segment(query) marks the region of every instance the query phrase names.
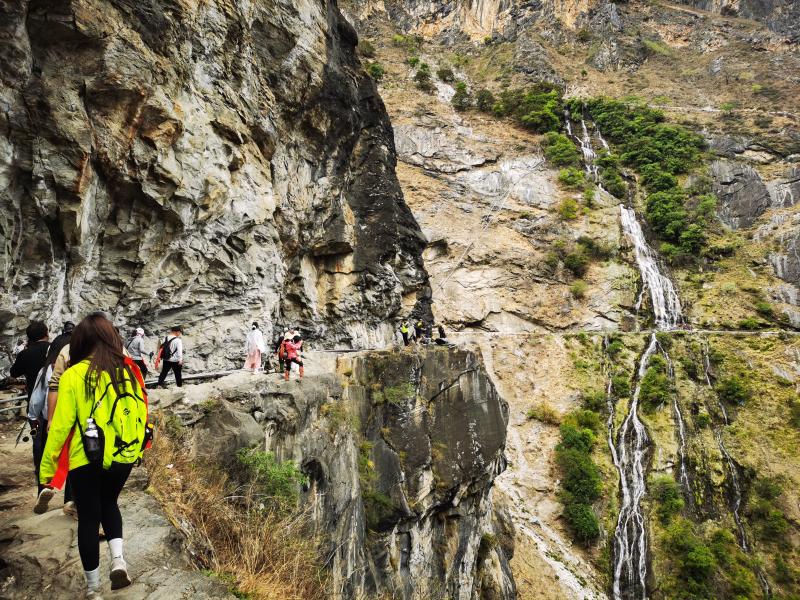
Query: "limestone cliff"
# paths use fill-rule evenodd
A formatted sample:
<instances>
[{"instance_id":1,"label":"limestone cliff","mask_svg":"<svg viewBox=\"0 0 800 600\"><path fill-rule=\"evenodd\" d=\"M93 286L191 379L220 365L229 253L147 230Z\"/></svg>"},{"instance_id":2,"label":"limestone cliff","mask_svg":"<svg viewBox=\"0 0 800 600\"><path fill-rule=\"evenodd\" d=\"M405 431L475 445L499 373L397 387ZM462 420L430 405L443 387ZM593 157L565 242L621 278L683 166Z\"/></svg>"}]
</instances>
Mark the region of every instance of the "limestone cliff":
<instances>
[{"instance_id":1,"label":"limestone cliff","mask_svg":"<svg viewBox=\"0 0 800 600\"><path fill-rule=\"evenodd\" d=\"M79 0L25 0L0 4L0 279L0 344L7 345L31 317L44 318L53 326L97 308L109 311L120 327L144 326L150 335L178 322L203 344L194 345L195 366L224 366L241 356L242 325L254 319L265 323L268 335L274 323L294 324L326 343L368 347L392 332L387 320L417 304L423 313L430 293L421 260L422 236L397 184L391 127L373 82L363 71L354 52L357 36L333 2L216 0L204 3Z\"/></svg>"},{"instance_id":2,"label":"limestone cliff","mask_svg":"<svg viewBox=\"0 0 800 600\"><path fill-rule=\"evenodd\" d=\"M338 375L326 366L297 384L238 375L176 395L162 394L156 401L194 424L193 450L197 459L211 459L215 465L231 459L240 447L253 446L273 453L281 460L294 460L310 479L302 499L324 539L324 557L332 575L332 595L336 598L514 599L515 588L508 561L514 550L508 524L493 507L492 490L494 478L505 469L504 453L508 408L490 381L477 354L440 347L430 350L361 353L338 361ZM313 359L320 368L323 358L317 354Z\"/></svg>"}]
</instances>

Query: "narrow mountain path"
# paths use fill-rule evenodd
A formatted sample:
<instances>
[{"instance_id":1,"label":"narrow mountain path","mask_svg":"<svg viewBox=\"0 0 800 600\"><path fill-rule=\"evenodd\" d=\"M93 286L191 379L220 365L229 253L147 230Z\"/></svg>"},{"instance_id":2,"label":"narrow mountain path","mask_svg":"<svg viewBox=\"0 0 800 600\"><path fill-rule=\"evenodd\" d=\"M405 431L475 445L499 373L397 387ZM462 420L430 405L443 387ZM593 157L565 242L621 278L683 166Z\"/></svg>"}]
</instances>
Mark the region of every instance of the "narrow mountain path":
<instances>
[{"instance_id":1,"label":"narrow mountain path","mask_svg":"<svg viewBox=\"0 0 800 600\"><path fill-rule=\"evenodd\" d=\"M5 424L0 427L0 453L3 457L3 468L0 480L0 597L4 600L28 600L82 598L86 587L77 548L77 522L62 512L62 496L58 493L51 503L51 510L43 515L34 515L32 508L35 498L35 491L30 442L14 445L19 425ZM200 573L192 566L188 556L183 550L180 535L166 518L157 501L145 492L149 480L144 467L136 467L120 499L125 534L125 555L134 584L128 588L112 592L107 581L108 563L106 544L101 541L101 573L105 578L103 596L104 600L169 600L184 599L203 600L232 598L225 585Z\"/></svg>"}]
</instances>

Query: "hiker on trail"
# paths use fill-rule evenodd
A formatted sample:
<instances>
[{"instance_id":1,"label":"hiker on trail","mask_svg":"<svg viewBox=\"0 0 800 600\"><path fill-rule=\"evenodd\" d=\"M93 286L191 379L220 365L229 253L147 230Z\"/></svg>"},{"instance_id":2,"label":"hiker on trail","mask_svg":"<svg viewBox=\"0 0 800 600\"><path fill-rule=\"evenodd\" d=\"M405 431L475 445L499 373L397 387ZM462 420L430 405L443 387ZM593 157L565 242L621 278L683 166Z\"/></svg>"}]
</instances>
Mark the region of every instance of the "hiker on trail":
<instances>
[{"instance_id":1,"label":"hiker on trail","mask_svg":"<svg viewBox=\"0 0 800 600\"><path fill-rule=\"evenodd\" d=\"M40 494L43 488L39 481L39 472L40 464L47 438L50 422L48 416L54 414L57 397L58 379L64 371L68 362L69 344L74 325L71 321L66 321L63 326L61 334L50 344L45 363L38 375L28 407L28 418L31 424L35 469ZM68 479L64 491L64 501L63 512L67 515L77 519L77 514L72 497L70 485ZM33 511L41 513L46 512L49 498L44 497L41 504L37 504ZM57 376L53 382L57 366L59 370Z\"/></svg>"},{"instance_id":2,"label":"hiker on trail","mask_svg":"<svg viewBox=\"0 0 800 600\"><path fill-rule=\"evenodd\" d=\"M10 376L15 378L24 376L26 383L26 390L29 406L37 381L40 372L45 365L49 346L47 326L41 321L32 321L25 330L28 341L27 347L18 353L10 371ZM41 443L40 422L36 419L29 419L32 441L32 450L34 469L38 481L39 466L41 461L43 445ZM39 486L39 492L43 489Z\"/></svg>"},{"instance_id":3,"label":"hiker on trail","mask_svg":"<svg viewBox=\"0 0 800 600\"><path fill-rule=\"evenodd\" d=\"M257 322L253 322L250 331L247 336L245 350L247 357L245 362L244 369L248 369L254 372L261 370L261 356L262 352L266 352L266 346L264 341L263 334L260 329Z\"/></svg>"},{"instance_id":4,"label":"hiker on trail","mask_svg":"<svg viewBox=\"0 0 800 600\"><path fill-rule=\"evenodd\" d=\"M284 367L284 379L289 382L292 364L298 364L299 368L299 376L301 379L304 375L304 365L301 353L303 342L300 336L296 335L292 340L284 340L284 347L286 350L286 355Z\"/></svg>"},{"instance_id":5,"label":"hiker on trail","mask_svg":"<svg viewBox=\"0 0 800 600\"><path fill-rule=\"evenodd\" d=\"M285 354L283 348L283 343L288 330L282 335L278 336L275 344L274 351L277 357L279 365L279 374L282 374L284 369L284 360Z\"/></svg>"},{"instance_id":6,"label":"hiker on trail","mask_svg":"<svg viewBox=\"0 0 800 600\"><path fill-rule=\"evenodd\" d=\"M12 356L15 357L23 350L25 349L25 342L23 339L19 339L16 344L12 351Z\"/></svg>"},{"instance_id":7,"label":"hiker on trail","mask_svg":"<svg viewBox=\"0 0 800 600\"><path fill-rule=\"evenodd\" d=\"M131 358L138 367L142 375L143 379L147 377L148 371L147 363L145 359L147 355L145 347L144 333L145 333L143 328L140 327L135 330L134 336L126 343L125 348Z\"/></svg>"},{"instance_id":8,"label":"hiker on trail","mask_svg":"<svg viewBox=\"0 0 800 600\"><path fill-rule=\"evenodd\" d=\"M440 323L438 326L438 338L434 341L438 345L447 345L448 343L446 333L442 325Z\"/></svg>"},{"instance_id":9,"label":"hiker on trail","mask_svg":"<svg viewBox=\"0 0 800 600\"><path fill-rule=\"evenodd\" d=\"M404 321L401 323L400 330L403 340L404 345L407 346L409 345L409 326L408 321Z\"/></svg>"},{"instance_id":10,"label":"hiker on trail","mask_svg":"<svg viewBox=\"0 0 800 600\"><path fill-rule=\"evenodd\" d=\"M182 387L183 344L181 338L183 329L179 326L175 326L170 330L170 334L167 336L162 344L156 359L155 364L156 369L158 369L159 361L163 363L156 387L166 388L165 380L170 370L174 372L177 387Z\"/></svg>"},{"instance_id":11,"label":"hiker on trail","mask_svg":"<svg viewBox=\"0 0 800 600\"><path fill-rule=\"evenodd\" d=\"M99 527L102 522L108 542L111 561L110 578L112 591L131 584L123 554L122 519L118 504L118 498L135 462L139 459L148 440L146 432L147 412L146 398L133 361L122 354L122 341L110 321L100 314L94 313L81 321L72 334L70 342L70 367L60 378L58 402L52 420L41 466L40 483L52 486L61 474L62 449L68 449L68 467L78 513L78 548L87 583L87 600L100 599ZM52 489L48 487L39 496L49 491L52 497Z\"/></svg>"},{"instance_id":12,"label":"hiker on trail","mask_svg":"<svg viewBox=\"0 0 800 600\"><path fill-rule=\"evenodd\" d=\"M414 325L414 333L416 339L421 341L424 337L424 324L422 320L418 320Z\"/></svg>"},{"instance_id":13,"label":"hiker on trail","mask_svg":"<svg viewBox=\"0 0 800 600\"><path fill-rule=\"evenodd\" d=\"M47 326L41 321L31 321L26 330L26 335L28 340L27 347L18 353L10 371L10 377L15 378L24 376L26 383L26 392L29 400L39 372L45 363L49 346L49 338Z\"/></svg>"}]
</instances>

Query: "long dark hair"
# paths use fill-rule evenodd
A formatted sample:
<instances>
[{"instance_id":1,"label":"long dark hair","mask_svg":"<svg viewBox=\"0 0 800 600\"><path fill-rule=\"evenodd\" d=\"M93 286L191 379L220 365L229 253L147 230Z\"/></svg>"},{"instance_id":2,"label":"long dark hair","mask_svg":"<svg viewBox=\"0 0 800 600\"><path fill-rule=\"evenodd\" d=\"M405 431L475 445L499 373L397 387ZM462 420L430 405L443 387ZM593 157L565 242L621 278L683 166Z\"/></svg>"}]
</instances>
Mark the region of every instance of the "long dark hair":
<instances>
[{"instance_id":1,"label":"long dark hair","mask_svg":"<svg viewBox=\"0 0 800 600\"><path fill-rule=\"evenodd\" d=\"M135 383L136 381L129 367L125 364L122 339L112 323L101 313L92 313L82 320L72 333L70 340L70 364L74 365L88 358L90 362L86 377L86 383L87 395L96 386L101 374L105 372L109 374L113 388L117 394L121 394L125 378Z\"/></svg>"}]
</instances>

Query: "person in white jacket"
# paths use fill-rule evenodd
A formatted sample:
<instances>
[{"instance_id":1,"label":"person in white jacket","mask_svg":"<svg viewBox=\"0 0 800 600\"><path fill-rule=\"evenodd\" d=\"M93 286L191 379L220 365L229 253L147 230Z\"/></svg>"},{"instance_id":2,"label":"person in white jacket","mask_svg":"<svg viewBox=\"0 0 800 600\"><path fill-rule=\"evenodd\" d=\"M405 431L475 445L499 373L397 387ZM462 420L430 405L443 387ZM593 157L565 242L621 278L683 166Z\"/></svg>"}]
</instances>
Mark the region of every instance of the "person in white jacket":
<instances>
[{"instance_id":1,"label":"person in white jacket","mask_svg":"<svg viewBox=\"0 0 800 600\"><path fill-rule=\"evenodd\" d=\"M264 340L263 334L259 328L258 323L253 322L250 333L248 333L245 347L246 357L244 369L254 372L261 370L261 356L262 352L266 352L266 346Z\"/></svg>"}]
</instances>

